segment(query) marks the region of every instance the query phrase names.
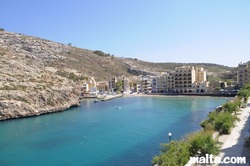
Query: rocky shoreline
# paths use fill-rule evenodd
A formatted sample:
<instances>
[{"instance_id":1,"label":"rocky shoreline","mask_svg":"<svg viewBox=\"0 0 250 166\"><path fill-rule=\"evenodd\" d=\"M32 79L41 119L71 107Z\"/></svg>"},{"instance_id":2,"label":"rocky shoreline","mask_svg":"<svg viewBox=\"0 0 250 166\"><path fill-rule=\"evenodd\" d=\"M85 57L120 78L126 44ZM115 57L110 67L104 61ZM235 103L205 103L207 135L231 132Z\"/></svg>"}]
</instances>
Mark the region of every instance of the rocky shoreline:
<instances>
[{"instance_id":1,"label":"rocky shoreline","mask_svg":"<svg viewBox=\"0 0 250 166\"><path fill-rule=\"evenodd\" d=\"M27 101L20 101L14 100L14 98L9 99L11 100L0 100L0 120L4 120L16 118L20 118L34 116L51 113L63 111L71 107L78 106L80 105L79 101L77 96L69 95L71 96L64 96L66 100L63 101L62 98L58 98L54 97L55 98L51 99L45 96L37 95L37 98L36 97L31 100L31 98L28 99L24 97ZM37 104L36 99L38 98L43 96L46 101L46 104L42 102L38 103ZM24 94L24 96L29 96L29 94ZM62 101L59 104L58 100ZM2 94L0 94L1 96L2 98Z\"/></svg>"}]
</instances>

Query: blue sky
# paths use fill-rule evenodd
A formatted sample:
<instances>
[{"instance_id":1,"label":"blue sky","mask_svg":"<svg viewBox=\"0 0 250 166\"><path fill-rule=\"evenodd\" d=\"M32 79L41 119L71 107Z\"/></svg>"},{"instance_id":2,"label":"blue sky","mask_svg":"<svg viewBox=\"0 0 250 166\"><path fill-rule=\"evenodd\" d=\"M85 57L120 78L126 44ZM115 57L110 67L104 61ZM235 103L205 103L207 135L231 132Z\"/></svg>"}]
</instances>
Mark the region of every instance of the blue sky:
<instances>
[{"instance_id":1,"label":"blue sky","mask_svg":"<svg viewBox=\"0 0 250 166\"><path fill-rule=\"evenodd\" d=\"M16 32L47 39L67 44L70 43L75 46L93 50L100 50L121 57L129 57L154 62L183 62L181 63L196 62L215 63L235 67L241 62L245 62L250 60L250 0L158 0L154 1L150 0L75 0L68 1L64 0L59 1L47 0L38 1L30 0L0 0L0 27L7 31Z\"/></svg>"}]
</instances>

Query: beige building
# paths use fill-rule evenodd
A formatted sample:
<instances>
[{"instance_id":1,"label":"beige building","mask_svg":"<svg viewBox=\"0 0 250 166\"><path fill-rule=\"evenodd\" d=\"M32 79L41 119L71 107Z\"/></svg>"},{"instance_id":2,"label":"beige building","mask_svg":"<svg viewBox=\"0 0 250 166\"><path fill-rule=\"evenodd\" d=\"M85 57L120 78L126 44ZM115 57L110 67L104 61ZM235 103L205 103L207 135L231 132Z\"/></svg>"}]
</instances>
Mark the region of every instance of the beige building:
<instances>
[{"instance_id":1,"label":"beige building","mask_svg":"<svg viewBox=\"0 0 250 166\"><path fill-rule=\"evenodd\" d=\"M248 63L242 63L238 65L237 78L237 83L238 87L242 87L245 84L250 82L250 61L246 62Z\"/></svg>"},{"instance_id":2,"label":"beige building","mask_svg":"<svg viewBox=\"0 0 250 166\"><path fill-rule=\"evenodd\" d=\"M176 93L203 93L208 91L208 88L209 84L206 79L206 71L202 68L204 67L185 66L181 67L176 68L174 76L175 83L174 86L175 87L174 90Z\"/></svg>"},{"instance_id":3,"label":"beige building","mask_svg":"<svg viewBox=\"0 0 250 166\"><path fill-rule=\"evenodd\" d=\"M189 93L196 92L195 81L196 77L195 72L195 70L193 66L192 67L188 66L182 66L184 67L180 67L176 68L174 77L175 79L175 92L178 93Z\"/></svg>"},{"instance_id":4,"label":"beige building","mask_svg":"<svg viewBox=\"0 0 250 166\"><path fill-rule=\"evenodd\" d=\"M195 67L195 80L197 83L206 82L206 71L202 68L204 67Z\"/></svg>"},{"instance_id":5,"label":"beige building","mask_svg":"<svg viewBox=\"0 0 250 166\"><path fill-rule=\"evenodd\" d=\"M107 81L100 81L98 82L97 83L97 87L99 91L99 92L103 92L108 91L109 82Z\"/></svg>"}]
</instances>

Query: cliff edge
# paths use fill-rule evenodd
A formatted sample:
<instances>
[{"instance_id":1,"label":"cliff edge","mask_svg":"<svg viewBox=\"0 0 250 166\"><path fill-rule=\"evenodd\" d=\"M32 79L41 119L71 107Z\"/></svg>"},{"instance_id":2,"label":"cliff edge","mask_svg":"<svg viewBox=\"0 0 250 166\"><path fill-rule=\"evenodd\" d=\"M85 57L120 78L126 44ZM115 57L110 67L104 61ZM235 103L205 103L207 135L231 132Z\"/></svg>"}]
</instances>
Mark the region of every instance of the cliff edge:
<instances>
[{"instance_id":1,"label":"cliff edge","mask_svg":"<svg viewBox=\"0 0 250 166\"><path fill-rule=\"evenodd\" d=\"M66 109L72 106L79 105L79 84L74 80L58 75L59 69L49 64L54 61L65 59L65 57L60 55L60 52L66 51L69 46L40 39L33 37L24 36L24 35L0 31L0 120L30 116L38 115L46 113L61 111Z\"/></svg>"}]
</instances>

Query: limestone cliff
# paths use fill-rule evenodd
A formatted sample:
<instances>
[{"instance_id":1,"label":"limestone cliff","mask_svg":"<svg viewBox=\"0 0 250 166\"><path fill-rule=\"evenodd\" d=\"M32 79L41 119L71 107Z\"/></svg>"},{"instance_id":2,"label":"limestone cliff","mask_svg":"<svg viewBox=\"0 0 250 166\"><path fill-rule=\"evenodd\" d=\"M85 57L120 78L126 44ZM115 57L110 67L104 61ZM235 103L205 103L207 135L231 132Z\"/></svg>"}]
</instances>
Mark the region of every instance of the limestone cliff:
<instances>
[{"instance_id":1,"label":"limestone cliff","mask_svg":"<svg viewBox=\"0 0 250 166\"><path fill-rule=\"evenodd\" d=\"M26 36L13 33L4 32L0 32L0 120L29 116L39 115L41 114L60 111L64 110L72 106L79 105L79 85L77 81L58 75L58 68L50 66L49 62L66 58L58 53L67 50L69 46L38 39L33 37L26 37Z\"/></svg>"}]
</instances>

